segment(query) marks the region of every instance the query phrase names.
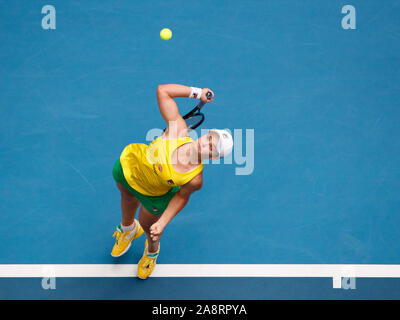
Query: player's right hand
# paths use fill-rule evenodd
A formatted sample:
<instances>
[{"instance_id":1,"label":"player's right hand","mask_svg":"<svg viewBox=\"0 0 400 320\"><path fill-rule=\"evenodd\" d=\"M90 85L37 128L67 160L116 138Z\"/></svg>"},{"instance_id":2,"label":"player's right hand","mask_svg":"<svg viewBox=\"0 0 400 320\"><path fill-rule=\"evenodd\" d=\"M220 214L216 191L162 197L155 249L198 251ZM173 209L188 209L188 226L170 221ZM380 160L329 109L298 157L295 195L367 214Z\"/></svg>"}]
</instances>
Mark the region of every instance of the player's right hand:
<instances>
[{"instance_id":1,"label":"player's right hand","mask_svg":"<svg viewBox=\"0 0 400 320\"><path fill-rule=\"evenodd\" d=\"M160 221L156 221L150 228L150 236L152 241L156 241L159 240L162 234L165 227Z\"/></svg>"},{"instance_id":2,"label":"player's right hand","mask_svg":"<svg viewBox=\"0 0 400 320\"><path fill-rule=\"evenodd\" d=\"M212 101L214 97L214 92L208 88L203 88L202 90L202 94L200 98L201 101L207 103ZM210 100L207 99L206 94L209 92L211 92L212 96L211 96Z\"/></svg>"}]
</instances>

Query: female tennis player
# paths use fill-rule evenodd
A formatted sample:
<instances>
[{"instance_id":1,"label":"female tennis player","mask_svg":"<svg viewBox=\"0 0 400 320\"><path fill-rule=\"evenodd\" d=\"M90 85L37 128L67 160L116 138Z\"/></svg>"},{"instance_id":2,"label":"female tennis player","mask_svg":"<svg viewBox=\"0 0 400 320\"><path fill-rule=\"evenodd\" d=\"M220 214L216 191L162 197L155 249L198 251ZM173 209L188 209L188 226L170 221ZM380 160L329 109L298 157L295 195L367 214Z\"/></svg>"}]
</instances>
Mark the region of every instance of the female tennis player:
<instances>
[{"instance_id":1,"label":"female tennis player","mask_svg":"<svg viewBox=\"0 0 400 320\"><path fill-rule=\"evenodd\" d=\"M232 151L233 141L231 134L225 130L212 130L195 141L188 136L187 124L180 114L174 98L179 97L186 97L198 99L205 103L213 101L214 93L208 88L203 89L175 84L158 85L157 92L158 104L162 116L167 123L167 127L163 134L148 145L140 143L134 143L125 147L113 168L113 176L121 195L121 201L122 221L113 235L117 239L110 255L117 257L123 255L130 247L133 240L141 236L144 232L147 238L143 255L138 264L138 277L145 280L154 270L160 249L160 239L165 228L172 218L186 206L191 195L202 187L203 159L216 159L227 155ZM139 221L135 219L135 214L139 206Z\"/></svg>"}]
</instances>

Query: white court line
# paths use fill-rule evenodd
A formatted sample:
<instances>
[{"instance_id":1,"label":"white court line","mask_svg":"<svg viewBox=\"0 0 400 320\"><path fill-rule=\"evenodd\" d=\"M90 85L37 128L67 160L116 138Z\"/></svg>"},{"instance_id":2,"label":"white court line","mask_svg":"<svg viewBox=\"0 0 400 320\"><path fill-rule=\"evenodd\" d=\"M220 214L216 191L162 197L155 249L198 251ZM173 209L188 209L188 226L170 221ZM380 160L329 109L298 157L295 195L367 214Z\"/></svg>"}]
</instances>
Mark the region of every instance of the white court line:
<instances>
[{"instance_id":1,"label":"white court line","mask_svg":"<svg viewBox=\"0 0 400 320\"><path fill-rule=\"evenodd\" d=\"M322 277L333 278L333 288L341 288L341 277L368 278L400 278L400 265L369 265L363 264L357 265L339 264L335 265L331 264L158 264L150 277L307 277ZM2 264L0 267L0 278L49 277L137 277L137 264Z\"/></svg>"}]
</instances>

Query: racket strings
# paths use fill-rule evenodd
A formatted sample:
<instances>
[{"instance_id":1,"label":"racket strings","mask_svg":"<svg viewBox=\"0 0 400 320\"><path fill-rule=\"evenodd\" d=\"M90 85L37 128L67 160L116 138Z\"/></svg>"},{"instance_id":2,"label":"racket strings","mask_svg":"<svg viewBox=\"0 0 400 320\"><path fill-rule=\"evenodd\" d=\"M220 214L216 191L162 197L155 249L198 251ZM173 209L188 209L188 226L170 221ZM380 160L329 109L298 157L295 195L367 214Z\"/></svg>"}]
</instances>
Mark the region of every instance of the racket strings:
<instances>
[{"instance_id":1,"label":"racket strings","mask_svg":"<svg viewBox=\"0 0 400 320\"><path fill-rule=\"evenodd\" d=\"M204 120L204 116L201 114L197 114L199 115L194 115L185 119L186 124L188 128L195 128L200 125L203 121Z\"/></svg>"}]
</instances>

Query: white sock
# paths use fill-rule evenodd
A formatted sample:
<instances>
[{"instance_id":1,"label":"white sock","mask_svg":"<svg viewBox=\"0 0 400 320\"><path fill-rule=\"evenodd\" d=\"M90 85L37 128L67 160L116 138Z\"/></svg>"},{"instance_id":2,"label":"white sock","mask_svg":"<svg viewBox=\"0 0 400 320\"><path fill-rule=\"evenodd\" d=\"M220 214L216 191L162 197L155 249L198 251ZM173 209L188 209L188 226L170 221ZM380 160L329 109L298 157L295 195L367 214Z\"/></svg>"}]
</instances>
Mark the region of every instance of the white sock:
<instances>
[{"instance_id":1,"label":"white sock","mask_svg":"<svg viewBox=\"0 0 400 320\"><path fill-rule=\"evenodd\" d=\"M136 229L136 222L134 221L131 225L127 226L124 226L121 222L121 228L124 233L127 232L129 232Z\"/></svg>"}]
</instances>

